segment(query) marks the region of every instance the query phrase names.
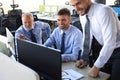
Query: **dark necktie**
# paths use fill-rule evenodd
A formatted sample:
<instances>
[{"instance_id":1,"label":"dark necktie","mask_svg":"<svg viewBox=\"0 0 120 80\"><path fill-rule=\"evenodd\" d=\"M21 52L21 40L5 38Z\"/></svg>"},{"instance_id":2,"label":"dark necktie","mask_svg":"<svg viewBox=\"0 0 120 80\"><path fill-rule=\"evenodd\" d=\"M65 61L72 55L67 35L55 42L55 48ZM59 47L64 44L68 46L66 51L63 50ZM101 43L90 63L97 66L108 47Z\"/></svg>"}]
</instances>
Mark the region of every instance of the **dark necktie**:
<instances>
[{"instance_id":1,"label":"dark necktie","mask_svg":"<svg viewBox=\"0 0 120 80\"><path fill-rule=\"evenodd\" d=\"M35 36L32 31L34 29L29 30L29 31L31 35L30 37L32 42L38 43L37 42Z\"/></svg>"},{"instance_id":2,"label":"dark necktie","mask_svg":"<svg viewBox=\"0 0 120 80\"><path fill-rule=\"evenodd\" d=\"M87 23L86 21L85 28L85 37L83 50L83 58L84 58L88 57L89 51L90 39L90 22L88 16L89 15L86 15Z\"/></svg>"},{"instance_id":3,"label":"dark necktie","mask_svg":"<svg viewBox=\"0 0 120 80\"><path fill-rule=\"evenodd\" d=\"M61 42L61 54L64 54L64 50L65 46L64 44L65 34L63 31Z\"/></svg>"}]
</instances>

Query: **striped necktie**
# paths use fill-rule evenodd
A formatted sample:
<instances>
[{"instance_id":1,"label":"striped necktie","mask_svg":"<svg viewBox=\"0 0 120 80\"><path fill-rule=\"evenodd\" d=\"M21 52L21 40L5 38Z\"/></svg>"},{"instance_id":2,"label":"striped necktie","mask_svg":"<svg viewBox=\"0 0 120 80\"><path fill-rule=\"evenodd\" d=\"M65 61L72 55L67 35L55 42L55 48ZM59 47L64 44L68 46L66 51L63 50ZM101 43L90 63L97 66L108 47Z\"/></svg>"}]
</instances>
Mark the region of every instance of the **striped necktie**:
<instances>
[{"instance_id":1,"label":"striped necktie","mask_svg":"<svg viewBox=\"0 0 120 80\"><path fill-rule=\"evenodd\" d=\"M90 39L90 22L88 16L89 15L86 15L87 23L86 21L85 28L85 37L83 49L83 58L86 59L87 59L88 55L89 55L89 51Z\"/></svg>"}]
</instances>

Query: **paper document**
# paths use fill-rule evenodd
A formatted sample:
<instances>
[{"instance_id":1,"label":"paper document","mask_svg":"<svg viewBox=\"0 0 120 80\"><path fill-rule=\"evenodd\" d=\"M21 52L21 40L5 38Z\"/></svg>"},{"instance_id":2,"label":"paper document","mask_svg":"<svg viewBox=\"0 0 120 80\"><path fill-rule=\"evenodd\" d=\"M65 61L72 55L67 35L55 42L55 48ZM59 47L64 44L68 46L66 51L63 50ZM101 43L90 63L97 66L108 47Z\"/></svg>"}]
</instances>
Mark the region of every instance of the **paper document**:
<instances>
[{"instance_id":1,"label":"paper document","mask_svg":"<svg viewBox=\"0 0 120 80\"><path fill-rule=\"evenodd\" d=\"M79 72L72 70L74 69L68 69L63 71L62 72L62 80L77 80L84 77L84 75L80 73L77 73Z\"/></svg>"}]
</instances>

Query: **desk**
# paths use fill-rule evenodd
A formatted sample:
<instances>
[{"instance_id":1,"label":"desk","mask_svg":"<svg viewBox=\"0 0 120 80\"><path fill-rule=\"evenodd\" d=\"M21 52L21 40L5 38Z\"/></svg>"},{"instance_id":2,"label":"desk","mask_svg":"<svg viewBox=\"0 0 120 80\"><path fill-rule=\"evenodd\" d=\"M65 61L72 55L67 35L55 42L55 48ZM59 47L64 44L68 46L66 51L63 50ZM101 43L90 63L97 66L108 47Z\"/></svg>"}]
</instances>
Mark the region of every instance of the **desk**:
<instances>
[{"instance_id":1,"label":"desk","mask_svg":"<svg viewBox=\"0 0 120 80\"><path fill-rule=\"evenodd\" d=\"M51 21L57 21L57 15L53 16L49 15L43 15L37 14L38 19L42 20ZM79 17L71 17L72 21L73 21Z\"/></svg>"},{"instance_id":2,"label":"desk","mask_svg":"<svg viewBox=\"0 0 120 80\"><path fill-rule=\"evenodd\" d=\"M98 77L97 78L93 78L89 76L88 75L87 73L90 68L88 67L81 69L80 69L75 66L75 62L69 62L65 63L62 63L62 70L68 69L72 69L78 72L79 72L84 75L84 78L80 79L81 80L107 80L108 79L110 75L103 72L100 72Z\"/></svg>"},{"instance_id":3,"label":"desk","mask_svg":"<svg viewBox=\"0 0 120 80\"><path fill-rule=\"evenodd\" d=\"M40 21L46 22L51 26L52 32L54 29L55 27L56 29L57 25L57 16L45 15L37 14L37 16Z\"/></svg>"},{"instance_id":4,"label":"desk","mask_svg":"<svg viewBox=\"0 0 120 80\"><path fill-rule=\"evenodd\" d=\"M57 17L55 16L45 15L41 15L39 14L37 15L38 19L42 20L53 21L57 21Z\"/></svg>"}]
</instances>

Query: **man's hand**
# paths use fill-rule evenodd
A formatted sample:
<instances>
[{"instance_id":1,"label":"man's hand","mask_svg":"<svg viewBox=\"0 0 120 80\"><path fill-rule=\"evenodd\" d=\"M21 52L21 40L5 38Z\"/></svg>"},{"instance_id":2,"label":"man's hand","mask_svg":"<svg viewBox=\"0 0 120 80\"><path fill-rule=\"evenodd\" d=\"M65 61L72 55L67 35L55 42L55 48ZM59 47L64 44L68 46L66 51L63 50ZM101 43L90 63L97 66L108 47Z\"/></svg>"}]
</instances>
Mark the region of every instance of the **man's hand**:
<instances>
[{"instance_id":1,"label":"man's hand","mask_svg":"<svg viewBox=\"0 0 120 80\"><path fill-rule=\"evenodd\" d=\"M88 71L88 75L92 77L96 78L99 74L100 69L95 66L94 66Z\"/></svg>"},{"instance_id":2,"label":"man's hand","mask_svg":"<svg viewBox=\"0 0 120 80\"><path fill-rule=\"evenodd\" d=\"M79 68L84 68L87 64L88 63L82 60L78 60L76 63L76 66Z\"/></svg>"},{"instance_id":3,"label":"man's hand","mask_svg":"<svg viewBox=\"0 0 120 80\"><path fill-rule=\"evenodd\" d=\"M19 37L21 39L25 39L25 36L22 34L20 34Z\"/></svg>"}]
</instances>

